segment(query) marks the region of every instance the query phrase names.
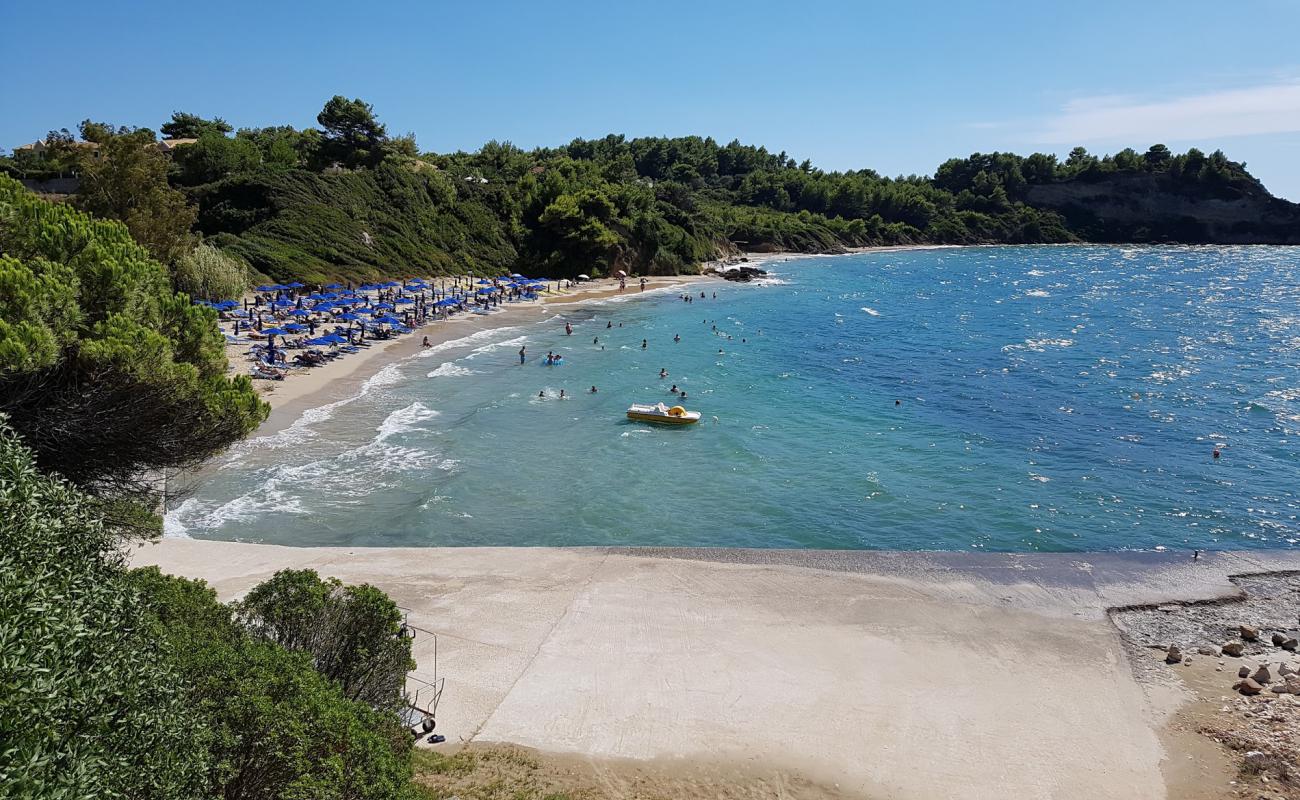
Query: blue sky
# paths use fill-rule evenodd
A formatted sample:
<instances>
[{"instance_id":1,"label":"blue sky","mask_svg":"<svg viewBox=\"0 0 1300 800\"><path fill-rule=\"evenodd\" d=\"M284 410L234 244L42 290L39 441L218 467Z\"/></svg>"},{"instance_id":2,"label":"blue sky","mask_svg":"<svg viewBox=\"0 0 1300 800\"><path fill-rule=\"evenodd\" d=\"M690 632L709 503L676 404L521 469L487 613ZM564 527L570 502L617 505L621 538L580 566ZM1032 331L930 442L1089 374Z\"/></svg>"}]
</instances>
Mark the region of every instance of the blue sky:
<instances>
[{"instance_id":1,"label":"blue sky","mask_svg":"<svg viewBox=\"0 0 1300 800\"><path fill-rule=\"evenodd\" d=\"M1274 193L1300 202L1300 0L1239 0L1235 2L847 2L712 2L356 3L145 3L82 3L6 3L0 32L0 146L7 149L86 118L157 128L174 109L225 118L237 126L310 125L326 99L337 93L370 101L392 133L415 132L424 150L474 149L491 138L525 147L565 143L575 137L699 134L763 145L829 169L871 167L887 174L930 173L946 157L993 150L1066 152L1076 143L1098 152L1163 142L1177 150L1222 148L1253 171Z\"/></svg>"}]
</instances>

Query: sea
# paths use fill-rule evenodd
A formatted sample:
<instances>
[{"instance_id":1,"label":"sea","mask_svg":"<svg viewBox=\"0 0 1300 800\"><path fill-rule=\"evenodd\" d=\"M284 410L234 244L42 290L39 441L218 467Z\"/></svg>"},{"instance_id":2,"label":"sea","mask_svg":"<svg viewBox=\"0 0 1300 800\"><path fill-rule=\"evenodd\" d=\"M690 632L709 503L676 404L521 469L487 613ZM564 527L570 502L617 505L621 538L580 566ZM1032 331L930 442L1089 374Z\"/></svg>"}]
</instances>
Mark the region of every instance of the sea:
<instances>
[{"instance_id":1,"label":"sea","mask_svg":"<svg viewBox=\"0 0 1300 800\"><path fill-rule=\"evenodd\" d=\"M1056 551L1292 548L1300 537L1300 247L1005 246L925 249L768 260L769 277L746 285L712 281L577 304L550 305L544 318L466 335L386 366L350 395L308 410L286 428L239 443L187 480L187 494L169 501L166 535L308 546L658 546L926 550ZM699 425L664 428L625 419L628 404L661 402L702 412ZM547 351L563 354L561 366L545 366Z\"/></svg>"}]
</instances>

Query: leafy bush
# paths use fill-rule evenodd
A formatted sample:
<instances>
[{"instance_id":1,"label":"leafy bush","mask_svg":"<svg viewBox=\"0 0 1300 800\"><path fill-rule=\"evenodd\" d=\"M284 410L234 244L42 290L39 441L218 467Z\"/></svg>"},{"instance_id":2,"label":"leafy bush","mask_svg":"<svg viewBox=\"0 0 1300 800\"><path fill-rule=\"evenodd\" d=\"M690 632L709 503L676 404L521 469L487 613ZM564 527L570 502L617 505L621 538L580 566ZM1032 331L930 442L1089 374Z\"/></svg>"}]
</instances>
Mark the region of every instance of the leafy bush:
<instances>
[{"instance_id":1,"label":"leafy bush","mask_svg":"<svg viewBox=\"0 0 1300 800\"><path fill-rule=\"evenodd\" d=\"M314 669L311 657L249 633L205 583L164 575L154 567L131 572L131 580L146 600L146 615L171 654L190 703L211 730L209 793L227 800L346 798L350 800L375 800L410 797L410 753L412 740L391 708L377 708L345 697L342 685ZM282 598L281 613L310 625L319 609L306 595ZM371 628L365 619L350 632L361 639L392 638L387 627ZM253 594L265 596L267 590L258 586Z\"/></svg>"},{"instance_id":2,"label":"leafy bush","mask_svg":"<svg viewBox=\"0 0 1300 800\"><path fill-rule=\"evenodd\" d=\"M202 242L190 253L179 259L173 269L172 277L174 288L178 291L193 297L213 300L240 297L249 286L249 275L247 267L237 258Z\"/></svg>"},{"instance_id":3,"label":"leafy bush","mask_svg":"<svg viewBox=\"0 0 1300 800\"><path fill-rule=\"evenodd\" d=\"M96 504L63 481L37 473L32 455L9 428L0 424L0 733L0 797L80 800L86 797L184 800L202 795L209 767L206 735L198 711L190 706L180 681L144 620L145 608L125 576L124 557L115 538L98 517Z\"/></svg>"}]
</instances>

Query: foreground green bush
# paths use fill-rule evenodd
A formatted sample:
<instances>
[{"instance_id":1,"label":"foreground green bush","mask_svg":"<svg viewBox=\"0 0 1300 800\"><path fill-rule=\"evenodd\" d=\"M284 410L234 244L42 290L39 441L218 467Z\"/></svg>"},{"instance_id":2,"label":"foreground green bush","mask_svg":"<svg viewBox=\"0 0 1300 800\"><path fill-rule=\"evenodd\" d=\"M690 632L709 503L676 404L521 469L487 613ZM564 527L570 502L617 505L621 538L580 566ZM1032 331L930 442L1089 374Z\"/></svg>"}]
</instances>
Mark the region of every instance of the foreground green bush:
<instances>
[{"instance_id":1,"label":"foreground green bush","mask_svg":"<svg viewBox=\"0 0 1300 800\"><path fill-rule=\"evenodd\" d=\"M168 663L165 649L145 621L146 610L127 579L123 556L115 538L97 516L98 505L61 480L38 473L31 454L9 428L0 426L0 797L80 800L89 797L138 800L203 797L209 772L208 737L176 671Z\"/></svg>"}]
</instances>

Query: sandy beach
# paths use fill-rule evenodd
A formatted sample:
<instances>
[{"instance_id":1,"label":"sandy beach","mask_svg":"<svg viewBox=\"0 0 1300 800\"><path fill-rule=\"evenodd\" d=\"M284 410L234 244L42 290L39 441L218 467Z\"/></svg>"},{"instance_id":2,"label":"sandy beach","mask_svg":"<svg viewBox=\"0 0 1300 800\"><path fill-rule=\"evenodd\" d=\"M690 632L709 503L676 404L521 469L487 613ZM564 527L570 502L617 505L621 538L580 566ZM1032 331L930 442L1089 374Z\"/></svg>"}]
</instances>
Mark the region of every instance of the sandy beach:
<instances>
[{"instance_id":1,"label":"sandy beach","mask_svg":"<svg viewBox=\"0 0 1300 800\"><path fill-rule=\"evenodd\" d=\"M309 567L351 583L375 583L411 611L411 623L438 635L438 675L447 679L437 727L453 746L509 742L560 758L579 758L607 776L626 775L624 760L676 775L706 768L768 788L753 796L838 796L870 798L1207 798L1232 796L1230 761L1209 740L1174 722L1191 697L1176 675L1124 641L1106 613L1113 606L1237 597L1231 574L1300 568L1300 553L1215 553L1194 564L1181 555L1155 553L1023 555L800 551L498 548L364 549L292 548L170 538L139 550L134 563L208 580L225 600L235 598L279 569ZM418 677L433 678L433 639L417 640ZM783 795L781 785L803 790Z\"/></svg>"},{"instance_id":2,"label":"sandy beach","mask_svg":"<svg viewBox=\"0 0 1300 800\"><path fill-rule=\"evenodd\" d=\"M320 366L291 371L283 381L254 379L254 385L268 403L277 411L298 401L328 392L332 387L351 386L373 375L386 364L419 350L424 336L433 345L482 331L539 319L554 310L553 306L639 293L639 285L631 278L625 291L620 292L617 279L602 279L576 285L570 289L548 292L538 300L504 304L490 315L460 314L448 320L433 320L401 337L375 341L366 349ZM711 275L684 275L680 276L655 276L647 279L646 291L718 279ZM246 373L249 365L247 354L249 343L229 344L225 350L233 372ZM275 420L282 420L285 415L276 413Z\"/></svg>"}]
</instances>

